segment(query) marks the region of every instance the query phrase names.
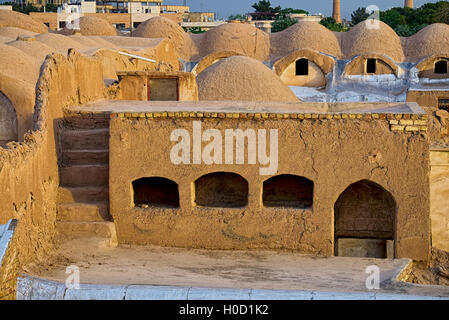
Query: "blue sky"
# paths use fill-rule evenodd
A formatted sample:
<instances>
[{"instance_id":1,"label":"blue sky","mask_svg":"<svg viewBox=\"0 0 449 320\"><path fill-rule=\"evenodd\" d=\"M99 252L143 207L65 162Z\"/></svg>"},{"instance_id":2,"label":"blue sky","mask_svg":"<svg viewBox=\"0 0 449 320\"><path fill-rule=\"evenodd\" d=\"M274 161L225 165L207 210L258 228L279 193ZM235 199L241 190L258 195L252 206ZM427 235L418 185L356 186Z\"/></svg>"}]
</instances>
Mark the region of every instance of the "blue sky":
<instances>
[{"instance_id":1,"label":"blue sky","mask_svg":"<svg viewBox=\"0 0 449 320\"><path fill-rule=\"evenodd\" d=\"M187 4L191 7L191 11L207 11L216 12L219 18L226 18L231 14L252 12L254 10L250 7L257 0L187 0ZM273 6L279 5L284 8L288 7L304 9L312 13L322 13L329 16L332 12L332 0L270 0ZM393 7L403 6L405 0L341 0L341 12L343 17L350 18L350 14L359 7L366 7L370 5L376 5L382 10L383 10ZM414 0L416 8L425 3L432 2L437 2L437 0ZM177 4L182 5L183 1L181 0L165 0L164 4Z\"/></svg>"}]
</instances>

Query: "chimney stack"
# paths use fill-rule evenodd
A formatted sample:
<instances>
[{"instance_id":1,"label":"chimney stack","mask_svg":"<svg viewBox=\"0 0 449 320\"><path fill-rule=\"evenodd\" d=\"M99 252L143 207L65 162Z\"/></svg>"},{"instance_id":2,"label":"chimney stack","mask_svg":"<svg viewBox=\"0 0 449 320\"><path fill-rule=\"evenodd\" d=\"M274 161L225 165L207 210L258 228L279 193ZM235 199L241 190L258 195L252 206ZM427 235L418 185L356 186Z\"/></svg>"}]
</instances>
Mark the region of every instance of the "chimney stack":
<instances>
[{"instance_id":1,"label":"chimney stack","mask_svg":"<svg viewBox=\"0 0 449 320\"><path fill-rule=\"evenodd\" d=\"M333 17L334 19L337 23L341 23L340 6L340 0L333 0Z\"/></svg>"},{"instance_id":2,"label":"chimney stack","mask_svg":"<svg viewBox=\"0 0 449 320\"><path fill-rule=\"evenodd\" d=\"M413 9L414 7L413 0L405 0L405 2L404 7L407 8L411 8Z\"/></svg>"}]
</instances>

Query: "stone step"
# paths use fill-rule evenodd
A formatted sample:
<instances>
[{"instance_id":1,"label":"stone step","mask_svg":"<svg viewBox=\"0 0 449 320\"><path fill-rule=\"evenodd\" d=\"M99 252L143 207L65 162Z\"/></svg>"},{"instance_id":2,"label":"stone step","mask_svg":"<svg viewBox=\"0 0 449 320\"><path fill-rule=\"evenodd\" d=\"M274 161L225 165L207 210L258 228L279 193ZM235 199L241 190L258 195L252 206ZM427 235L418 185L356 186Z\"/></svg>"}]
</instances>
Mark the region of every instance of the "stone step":
<instances>
[{"instance_id":1,"label":"stone step","mask_svg":"<svg viewBox=\"0 0 449 320\"><path fill-rule=\"evenodd\" d=\"M60 167L60 185L66 187L96 186L104 186L108 185L109 177L109 165L73 165L75 166Z\"/></svg>"},{"instance_id":2,"label":"stone step","mask_svg":"<svg viewBox=\"0 0 449 320\"><path fill-rule=\"evenodd\" d=\"M108 201L109 197L109 186L84 186L82 187L58 187L58 203L69 203L80 202L84 203L87 202L91 202Z\"/></svg>"},{"instance_id":3,"label":"stone step","mask_svg":"<svg viewBox=\"0 0 449 320\"><path fill-rule=\"evenodd\" d=\"M78 165L99 164L108 164L109 160L109 150L105 149L90 149L92 150L84 149L79 150L64 150L62 158L63 164L68 165Z\"/></svg>"},{"instance_id":4,"label":"stone step","mask_svg":"<svg viewBox=\"0 0 449 320\"><path fill-rule=\"evenodd\" d=\"M99 202L97 203L58 203L58 209L57 220L65 222L100 222L109 221L110 219L108 207L108 202Z\"/></svg>"},{"instance_id":5,"label":"stone step","mask_svg":"<svg viewBox=\"0 0 449 320\"><path fill-rule=\"evenodd\" d=\"M63 150L67 150L104 149L109 149L109 128L101 128L99 129L73 130L64 129L62 133L61 141Z\"/></svg>"},{"instance_id":6,"label":"stone step","mask_svg":"<svg viewBox=\"0 0 449 320\"><path fill-rule=\"evenodd\" d=\"M66 239L83 238L92 237L99 238L99 237L108 239L111 244L117 244L117 239L115 226L113 222L56 222L56 227L59 235Z\"/></svg>"},{"instance_id":7,"label":"stone step","mask_svg":"<svg viewBox=\"0 0 449 320\"><path fill-rule=\"evenodd\" d=\"M65 128L70 129L90 129L109 128L109 118L104 118L99 117L95 118L84 118L77 116L74 116L70 117L65 117L63 120L63 124Z\"/></svg>"}]
</instances>

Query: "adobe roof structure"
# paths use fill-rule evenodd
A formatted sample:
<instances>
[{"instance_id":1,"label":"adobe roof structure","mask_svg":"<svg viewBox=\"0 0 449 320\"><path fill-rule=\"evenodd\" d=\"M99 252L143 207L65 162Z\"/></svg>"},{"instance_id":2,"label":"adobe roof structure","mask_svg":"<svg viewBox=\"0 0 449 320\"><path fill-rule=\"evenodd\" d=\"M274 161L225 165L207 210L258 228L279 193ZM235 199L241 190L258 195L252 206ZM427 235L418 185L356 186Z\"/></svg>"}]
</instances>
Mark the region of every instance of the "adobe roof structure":
<instances>
[{"instance_id":1,"label":"adobe roof structure","mask_svg":"<svg viewBox=\"0 0 449 320\"><path fill-rule=\"evenodd\" d=\"M35 20L28 15L24 14L14 11L0 10L0 27L15 27L34 32L39 33L44 33L48 32L47 27L43 24Z\"/></svg>"},{"instance_id":2,"label":"adobe roof structure","mask_svg":"<svg viewBox=\"0 0 449 320\"><path fill-rule=\"evenodd\" d=\"M449 54L449 25L440 23L436 23L427 26L415 34L407 38L405 42L406 46L405 51L408 61L416 62L427 56L438 54Z\"/></svg>"},{"instance_id":3,"label":"adobe roof structure","mask_svg":"<svg viewBox=\"0 0 449 320\"><path fill-rule=\"evenodd\" d=\"M217 62L200 73L197 78L200 100L217 100L240 101L257 101L298 102L298 98L294 94L280 79L274 72L257 60L248 57L240 56L231 56Z\"/></svg>"},{"instance_id":4,"label":"adobe roof structure","mask_svg":"<svg viewBox=\"0 0 449 320\"><path fill-rule=\"evenodd\" d=\"M342 50L346 58L350 58L356 55L368 53L374 53L387 55L396 62L402 62L405 58L400 38L393 29L383 22L376 20L377 26L370 26L369 23L362 22L353 27L346 33L342 34L341 40L342 46Z\"/></svg>"},{"instance_id":5,"label":"adobe roof structure","mask_svg":"<svg viewBox=\"0 0 449 320\"><path fill-rule=\"evenodd\" d=\"M80 26L80 30L81 34L87 36L91 35L106 36L112 36L117 35L116 29L107 21L98 17L92 16L84 16L79 19Z\"/></svg>"},{"instance_id":6,"label":"adobe roof structure","mask_svg":"<svg viewBox=\"0 0 449 320\"><path fill-rule=\"evenodd\" d=\"M271 34L271 57L273 58L285 56L295 51L303 49L311 49L337 57L341 57L341 51L340 44L336 35L331 31L319 23L303 21L305 22L299 22L288 28L280 32Z\"/></svg>"},{"instance_id":7,"label":"adobe roof structure","mask_svg":"<svg viewBox=\"0 0 449 320\"><path fill-rule=\"evenodd\" d=\"M231 51L262 61L268 60L270 51L270 38L268 34L261 30L260 30L249 24L235 23L227 23L229 24L224 24L205 33L202 38L200 51L202 57L216 52L227 51Z\"/></svg>"},{"instance_id":8,"label":"adobe roof structure","mask_svg":"<svg viewBox=\"0 0 449 320\"><path fill-rule=\"evenodd\" d=\"M178 24L171 20L163 17L154 17L140 24L133 33L133 36L149 38L167 38L172 41L180 58L184 60L190 61L192 57L196 56L198 52L195 44L189 35Z\"/></svg>"}]
</instances>

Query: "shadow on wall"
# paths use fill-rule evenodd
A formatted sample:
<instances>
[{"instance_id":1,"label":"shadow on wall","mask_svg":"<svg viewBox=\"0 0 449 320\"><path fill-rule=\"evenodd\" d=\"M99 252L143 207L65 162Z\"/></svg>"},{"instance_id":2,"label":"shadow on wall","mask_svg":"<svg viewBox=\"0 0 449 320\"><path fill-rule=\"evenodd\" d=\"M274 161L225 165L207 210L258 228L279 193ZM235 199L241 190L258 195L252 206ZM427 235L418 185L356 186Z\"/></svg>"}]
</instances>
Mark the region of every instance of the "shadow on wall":
<instances>
[{"instance_id":1,"label":"shadow on wall","mask_svg":"<svg viewBox=\"0 0 449 320\"><path fill-rule=\"evenodd\" d=\"M145 208L150 207L175 208L179 208L179 196L178 185L171 180L159 177L151 177L147 178L141 178L132 182L134 205Z\"/></svg>"},{"instance_id":2,"label":"shadow on wall","mask_svg":"<svg viewBox=\"0 0 449 320\"><path fill-rule=\"evenodd\" d=\"M352 256L378 258L394 258L394 253L393 242L395 238L396 202L390 193L376 183L367 180L363 180L350 185L339 197L334 206L335 222L335 254L339 256Z\"/></svg>"},{"instance_id":3,"label":"shadow on wall","mask_svg":"<svg viewBox=\"0 0 449 320\"><path fill-rule=\"evenodd\" d=\"M0 146L5 146L7 142L14 141L18 141L18 128L17 117L16 112L14 106L7 96L0 91Z\"/></svg>"},{"instance_id":4,"label":"shadow on wall","mask_svg":"<svg viewBox=\"0 0 449 320\"><path fill-rule=\"evenodd\" d=\"M222 172L216 172L214 173L207 174L197 179L194 184L195 192L195 204L198 206L213 207L234 208L245 207L248 202L248 182L242 177L236 173Z\"/></svg>"}]
</instances>

